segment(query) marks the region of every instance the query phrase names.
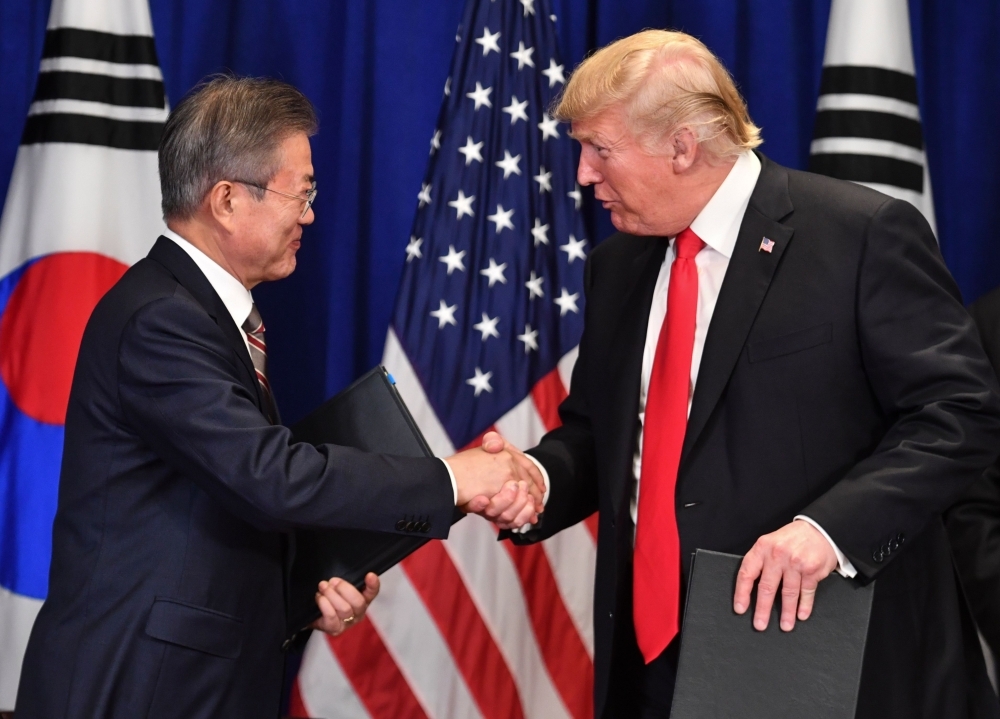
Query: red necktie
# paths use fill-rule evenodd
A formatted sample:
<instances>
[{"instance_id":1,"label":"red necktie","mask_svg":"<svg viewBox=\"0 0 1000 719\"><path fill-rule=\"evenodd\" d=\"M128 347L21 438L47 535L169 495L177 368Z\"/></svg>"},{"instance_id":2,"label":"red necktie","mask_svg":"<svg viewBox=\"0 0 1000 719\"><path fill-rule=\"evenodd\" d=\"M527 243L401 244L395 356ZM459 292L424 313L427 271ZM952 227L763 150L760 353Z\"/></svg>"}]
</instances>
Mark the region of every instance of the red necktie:
<instances>
[{"instance_id":1,"label":"red necktie","mask_svg":"<svg viewBox=\"0 0 1000 719\"><path fill-rule=\"evenodd\" d=\"M680 583L680 546L676 518L675 487L687 421L698 293L698 275L694 258L705 244L691 229L684 229L675 240L676 257L671 265L666 314L659 335L649 385L645 410L634 558L633 615L637 642L647 664L662 652L679 631Z\"/></svg>"}]
</instances>

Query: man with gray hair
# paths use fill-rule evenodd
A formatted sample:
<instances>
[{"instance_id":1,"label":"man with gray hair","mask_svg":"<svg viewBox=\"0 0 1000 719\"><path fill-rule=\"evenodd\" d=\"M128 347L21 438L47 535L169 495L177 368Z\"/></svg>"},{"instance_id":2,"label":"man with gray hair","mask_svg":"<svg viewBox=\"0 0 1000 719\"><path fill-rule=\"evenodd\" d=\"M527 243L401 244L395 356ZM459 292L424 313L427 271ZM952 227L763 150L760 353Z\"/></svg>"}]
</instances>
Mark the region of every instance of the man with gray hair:
<instances>
[{"instance_id":1,"label":"man with gray hair","mask_svg":"<svg viewBox=\"0 0 1000 719\"><path fill-rule=\"evenodd\" d=\"M528 452L544 466L551 491L540 522L514 542L540 541L600 510L595 604L595 714L605 717L669 717L676 669L684 588L695 548L745 555L732 599L735 613L753 612L754 627L765 630L774 603L780 604L779 627L786 632L810 617L817 585L833 571L864 581L877 579L856 716L863 719L999 716L974 634L955 582L940 513L995 459L1000 405L990 367L927 223L914 207L858 185L780 167L755 150L762 141L728 72L702 43L685 33L649 30L618 41L589 56L572 74L555 112L581 144L578 184L592 187L619 232L596 248L587 260L585 327L568 397L559 410L563 424Z\"/></svg>"},{"instance_id":2,"label":"man with gray hair","mask_svg":"<svg viewBox=\"0 0 1000 719\"><path fill-rule=\"evenodd\" d=\"M294 269L304 226L312 222L316 190L309 139L318 126L312 106L297 89L277 81L219 76L198 88L178 105L166 123L159 156L164 217L170 229L98 304L83 335L69 403L48 596L33 628L24 661L16 708L18 719L142 717L274 719L278 714L283 675L289 532L298 527L344 527L398 533L417 529L429 537L446 538L456 507L481 513L508 529L535 521L544 488L534 463L506 449L494 433L483 444L444 460L373 455L344 447L295 443L280 420L268 375L264 323L249 291L259 283L287 277ZM335 635L360 620L378 590L378 578L369 573L364 593L336 578L319 583L315 597L322 616L314 626Z\"/></svg>"}]
</instances>

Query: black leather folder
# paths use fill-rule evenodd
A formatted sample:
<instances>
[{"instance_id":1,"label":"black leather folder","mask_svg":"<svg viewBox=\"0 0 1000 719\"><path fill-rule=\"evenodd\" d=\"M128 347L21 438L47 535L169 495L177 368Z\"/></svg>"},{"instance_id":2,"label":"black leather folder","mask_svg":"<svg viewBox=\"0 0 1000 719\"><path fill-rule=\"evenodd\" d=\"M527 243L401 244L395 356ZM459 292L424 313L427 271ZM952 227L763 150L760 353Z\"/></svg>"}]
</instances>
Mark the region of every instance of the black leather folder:
<instances>
[{"instance_id":1,"label":"black leather folder","mask_svg":"<svg viewBox=\"0 0 1000 719\"><path fill-rule=\"evenodd\" d=\"M383 366L370 371L291 428L295 440L315 444L329 443L356 448L375 453L417 457L434 456L395 387L394 381ZM295 553L289 577L288 645L305 628L321 615L314 600L317 584L324 579L339 577L362 589L367 572L380 574L395 565L429 540L421 537L352 529L327 529L323 530L301 530L295 533Z\"/></svg>"},{"instance_id":2,"label":"black leather folder","mask_svg":"<svg viewBox=\"0 0 1000 719\"><path fill-rule=\"evenodd\" d=\"M743 557L702 550L695 553L685 611L679 662L671 719L802 719L853 719L855 712L874 587L832 574L818 585L812 617L803 622L797 621L792 632L782 632L778 625L780 594L765 632L758 632L751 626L756 594L747 613L738 616L732 608L736 577Z\"/></svg>"}]
</instances>

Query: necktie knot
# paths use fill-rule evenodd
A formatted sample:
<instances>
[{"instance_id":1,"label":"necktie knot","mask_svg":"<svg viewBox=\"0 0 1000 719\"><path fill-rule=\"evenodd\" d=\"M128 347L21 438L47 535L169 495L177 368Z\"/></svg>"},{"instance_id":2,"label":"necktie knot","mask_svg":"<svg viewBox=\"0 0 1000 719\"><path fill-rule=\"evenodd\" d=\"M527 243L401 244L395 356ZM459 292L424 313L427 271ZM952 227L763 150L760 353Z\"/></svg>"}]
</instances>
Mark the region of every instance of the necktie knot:
<instances>
[{"instance_id":1,"label":"necktie knot","mask_svg":"<svg viewBox=\"0 0 1000 719\"><path fill-rule=\"evenodd\" d=\"M705 246L705 242L694 233L690 228L686 228L677 235L675 242L676 257L679 259L693 259Z\"/></svg>"},{"instance_id":2,"label":"necktie knot","mask_svg":"<svg viewBox=\"0 0 1000 719\"><path fill-rule=\"evenodd\" d=\"M253 304L249 314L242 324L242 328L246 333L255 335L264 333L264 327L261 315L255 304Z\"/></svg>"}]
</instances>

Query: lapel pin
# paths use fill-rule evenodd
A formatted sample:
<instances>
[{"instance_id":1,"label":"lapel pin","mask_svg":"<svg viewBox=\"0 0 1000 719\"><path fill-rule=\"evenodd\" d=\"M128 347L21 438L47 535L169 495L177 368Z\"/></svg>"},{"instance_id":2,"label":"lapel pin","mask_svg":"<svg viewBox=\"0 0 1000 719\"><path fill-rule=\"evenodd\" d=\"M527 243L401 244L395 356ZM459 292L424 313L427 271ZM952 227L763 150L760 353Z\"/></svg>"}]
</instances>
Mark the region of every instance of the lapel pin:
<instances>
[{"instance_id":1,"label":"lapel pin","mask_svg":"<svg viewBox=\"0 0 1000 719\"><path fill-rule=\"evenodd\" d=\"M775 247L775 243L770 239L764 236L760 245L759 250L764 252L771 253Z\"/></svg>"}]
</instances>

